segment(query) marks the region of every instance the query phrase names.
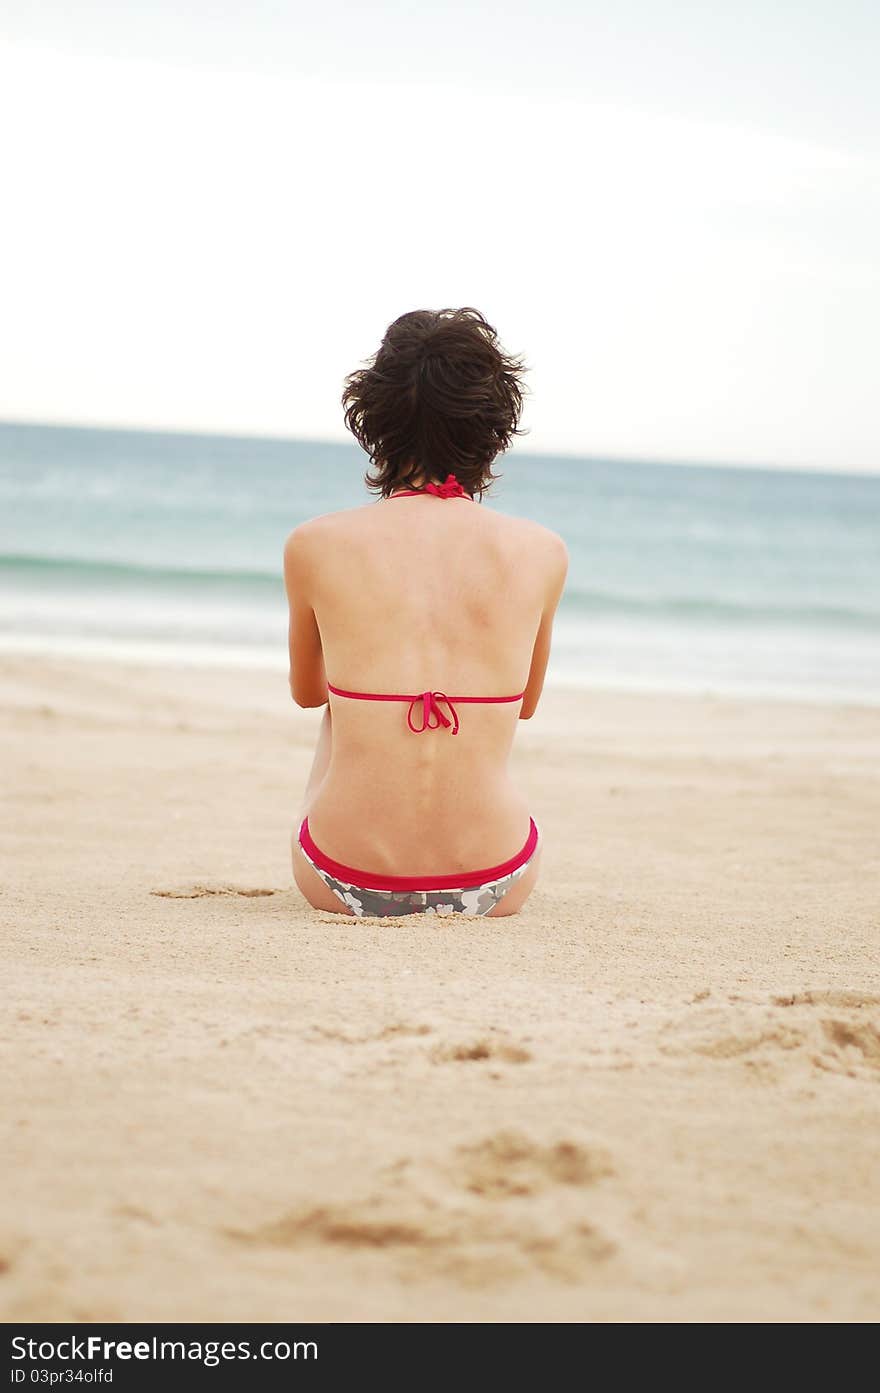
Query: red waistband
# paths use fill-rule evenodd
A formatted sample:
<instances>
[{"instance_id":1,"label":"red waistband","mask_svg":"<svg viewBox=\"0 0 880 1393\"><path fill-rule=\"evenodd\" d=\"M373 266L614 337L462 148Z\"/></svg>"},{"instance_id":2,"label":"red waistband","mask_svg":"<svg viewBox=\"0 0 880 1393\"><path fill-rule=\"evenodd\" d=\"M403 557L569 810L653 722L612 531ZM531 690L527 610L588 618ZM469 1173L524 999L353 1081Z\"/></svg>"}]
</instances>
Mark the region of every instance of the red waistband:
<instances>
[{"instance_id":1,"label":"red waistband","mask_svg":"<svg viewBox=\"0 0 880 1393\"><path fill-rule=\"evenodd\" d=\"M307 817L303 820L299 833L299 839L302 849L320 870L334 878L362 889L409 891L425 891L474 887L500 879L518 869L530 859L537 845L538 829L531 816L529 834L523 847L514 857L498 865L478 870L439 876L397 876L370 873L348 866L325 855L315 844L310 834Z\"/></svg>"},{"instance_id":2,"label":"red waistband","mask_svg":"<svg viewBox=\"0 0 880 1393\"><path fill-rule=\"evenodd\" d=\"M389 701L408 702L410 708L407 714L407 723L412 733L419 733L440 727L452 727L451 734L457 735L460 723L454 703L489 704L517 702L523 698L524 692L507 696L450 696L438 691L427 691L415 694L383 694L358 692L337 688L328 682L328 691L344 698L373 701ZM416 725L412 719L417 702L422 702L422 725ZM449 717L441 710L441 701L448 708Z\"/></svg>"}]
</instances>

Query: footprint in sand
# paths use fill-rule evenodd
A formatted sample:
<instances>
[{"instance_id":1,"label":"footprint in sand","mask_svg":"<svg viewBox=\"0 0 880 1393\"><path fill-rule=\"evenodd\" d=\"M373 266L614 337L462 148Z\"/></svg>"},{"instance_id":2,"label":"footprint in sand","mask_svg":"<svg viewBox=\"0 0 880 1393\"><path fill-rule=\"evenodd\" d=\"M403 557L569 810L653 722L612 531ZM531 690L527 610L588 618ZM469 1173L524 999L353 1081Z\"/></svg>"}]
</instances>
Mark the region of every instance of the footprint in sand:
<instances>
[{"instance_id":1,"label":"footprint in sand","mask_svg":"<svg viewBox=\"0 0 880 1393\"><path fill-rule=\"evenodd\" d=\"M852 1017L820 1017L812 1011L800 1011L800 1021L810 1021L809 1029L815 1043L811 1061L815 1067L827 1072L846 1075L851 1078L865 1077L864 1070L880 1071L880 1019L875 1008L880 1007L880 995L845 989L813 989L785 995L776 995L772 999L774 1005L786 1008L828 1007L852 1013Z\"/></svg>"},{"instance_id":2,"label":"footprint in sand","mask_svg":"<svg viewBox=\"0 0 880 1393\"><path fill-rule=\"evenodd\" d=\"M771 1008L749 1005L691 1004L687 1012L678 1014L661 1026L659 1048L664 1055L689 1057L694 1055L721 1061L732 1060L762 1052L773 1054L797 1050L803 1043L805 1033L789 1019L783 1020Z\"/></svg>"},{"instance_id":3,"label":"footprint in sand","mask_svg":"<svg viewBox=\"0 0 880 1393\"><path fill-rule=\"evenodd\" d=\"M439 1045L431 1051L431 1060L436 1063L490 1061L512 1063L525 1063L532 1059L532 1053L523 1047L510 1042L482 1037L467 1043Z\"/></svg>"},{"instance_id":4,"label":"footprint in sand","mask_svg":"<svg viewBox=\"0 0 880 1393\"><path fill-rule=\"evenodd\" d=\"M555 1185L588 1186L612 1174L614 1170L609 1153L602 1147L580 1145L567 1139L545 1146L535 1143L517 1131L501 1131L474 1145L459 1147L453 1172L458 1184L471 1193L492 1199L534 1195Z\"/></svg>"},{"instance_id":5,"label":"footprint in sand","mask_svg":"<svg viewBox=\"0 0 880 1393\"><path fill-rule=\"evenodd\" d=\"M783 1066L788 1072L802 1065L853 1078L872 1079L880 1069L880 995L842 989L804 991L770 997L770 1007L747 1003L736 1007L699 1008L701 1014L672 1022L663 1027L661 1047L663 1053L677 1055L695 1054L720 1061L735 1061L740 1058L751 1068L759 1070L763 1079L782 1077ZM843 1014L827 1016L812 1008L830 1008Z\"/></svg>"},{"instance_id":6,"label":"footprint in sand","mask_svg":"<svg viewBox=\"0 0 880 1393\"><path fill-rule=\"evenodd\" d=\"M386 1206L378 1201L358 1204L312 1206L296 1210L276 1220L249 1231L225 1230L228 1237L250 1245L291 1248L307 1244L324 1244L346 1248L384 1248L424 1246L449 1241L451 1235L441 1227L429 1225L416 1219L408 1220L381 1212Z\"/></svg>"},{"instance_id":7,"label":"footprint in sand","mask_svg":"<svg viewBox=\"0 0 880 1393\"><path fill-rule=\"evenodd\" d=\"M866 994L862 992L843 990L810 990L805 992L774 996L770 999L774 1005L786 1007L808 1005L817 1005L848 1009L858 1009L880 1005L880 995Z\"/></svg>"},{"instance_id":8,"label":"footprint in sand","mask_svg":"<svg viewBox=\"0 0 880 1393\"><path fill-rule=\"evenodd\" d=\"M281 892L275 889L258 887L254 888L230 885L198 885L164 889L153 889L149 893L153 896L176 899L194 899L211 896L237 896L249 898L271 896Z\"/></svg>"},{"instance_id":9,"label":"footprint in sand","mask_svg":"<svg viewBox=\"0 0 880 1393\"><path fill-rule=\"evenodd\" d=\"M460 1146L440 1165L400 1161L380 1174L381 1188L370 1196L341 1203L306 1204L250 1230L222 1229L221 1237L249 1246L297 1250L307 1247L385 1253L394 1258L409 1282L446 1278L468 1287L482 1287L521 1277L535 1269L558 1281L578 1281L616 1252L617 1244L583 1214L581 1202L566 1222L555 1214L548 1227L547 1214L529 1204L529 1199L557 1186L564 1190L591 1186L614 1171L605 1148L564 1140L542 1145L519 1132L501 1131L471 1145Z\"/></svg>"},{"instance_id":10,"label":"footprint in sand","mask_svg":"<svg viewBox=\"0 0 880 1393\"><path fill-rule=\"evenodd\" d=\"M437 1044L430 1052L429 1057L435 1063L492 1061L510 1063L524 1063L533 1058L529 1050L502 1038L480 1037L474 1040L458 1043ZM426 1024L412 1024L401 1022L387 1025L381 1029L358 1034L338 1027L317 1025L310 1028L311 1039L329 1041L352 1045L361 1045L412 1037L418 1038L431 1034L433 1028Z\"/></svg>"},{"instance_id":11,"label":"footprint in sand","mask_svg":"<svg viewBox=\"0 0 880 1393\"><path fill-rule=\"evenodd\" d=\"M874 1070L880 1070L880 1028L872 1022L854 1023L837 1019L825 1019L821 1023L825 1038L832 1047L830 1052L816 1057L815 1062L821 1068L853 1075L855 1071L853 1066L865 1066Z\"/></svg>"}]
</instances>

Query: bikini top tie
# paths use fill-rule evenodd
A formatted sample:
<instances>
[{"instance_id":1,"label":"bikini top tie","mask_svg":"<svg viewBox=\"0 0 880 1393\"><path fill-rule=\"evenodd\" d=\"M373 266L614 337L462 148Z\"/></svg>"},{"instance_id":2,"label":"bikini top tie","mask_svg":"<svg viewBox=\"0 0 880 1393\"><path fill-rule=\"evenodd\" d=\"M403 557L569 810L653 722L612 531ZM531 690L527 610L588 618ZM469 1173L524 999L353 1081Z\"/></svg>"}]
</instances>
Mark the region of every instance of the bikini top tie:
<instances>
[{"instance_id":1,"label":"bikini top tie","mask_svg":"<svg viewBox=\"0 0 880 1393\"><path fill-rule=\"evenodd\" d=\"M458 735L460 723L455 703L489 704L517 702L523 698L524 692L508 696L449 696L440 691L429 691L413 694L363 693L338 688L328 682L328 690L336 696L357 700L406 702L410 704L407 714L407 724L410 731L417 734L442 727L450 730L452 735ZM462 497L473 500L453 474L449 473L442 484L429 483L424 489L407 490L391 495L389 501L399 498L417 496L427 493L443 499ZM421 724L416 724L414 717L418 710L421 702ZM447 707L448 715L441 709L441 702Z\"/></svg>"},{"instance_id":2,"label":"bikini top tie","mask_svg":"<svg viewBox=\"0 0 880 1393\"><path fill-rule=\"evenodd\" d=\"M426 493L442 498L463 497L473 500L460 483L454 474L449 473L442 484L430 483L426 485L424 489L411 489L392 495L389 501L395 498L417 496Z\"/></svg>"},{"instance_id":3,"label":"bikini top tie","mask_svg":"<svg viewBox=\"0 0 880 1393\"><path fill-rule=\"evenodd\" d=\"M427 730L435 730L442 727L450 730L451 735L458 735L460 722L455 703L486 704L513 703L521 700L526 692L505 696L457 696L451 697L440 691L429 691L413 694L364 693L341 689L328 682L328 690L336 696L357 700L406 702L410 705L407 714L407 725L413 733L423 733ZM421 724L416 724L414 717L418 711L418 703L421 703ZM441 701L448 710L448 717L441 708Z\"/></svg>"}]
</instances>

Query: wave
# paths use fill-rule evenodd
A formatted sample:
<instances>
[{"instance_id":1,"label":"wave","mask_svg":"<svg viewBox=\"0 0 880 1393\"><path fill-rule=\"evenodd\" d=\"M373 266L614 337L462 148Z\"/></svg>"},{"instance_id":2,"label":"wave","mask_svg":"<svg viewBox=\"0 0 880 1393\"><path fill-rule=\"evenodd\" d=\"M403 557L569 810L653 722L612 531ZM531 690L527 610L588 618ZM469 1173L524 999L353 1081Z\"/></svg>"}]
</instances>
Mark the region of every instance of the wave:
<instances>
[{"instance_id":1,"label":"wave","mask_svg":"<svg viewBox=\"0 0 880 1393\"><path fill-rule=\"evenodd\" d=\"M579 586L569 583L559 613L587 619L616 618L764 627L781 626L839 628L876 633L880 630L880 609L789 600L771 604L721 595L643 594ZM139 588L156 587L250 592L255 598L260 592L273 599L283 596L281 566L274 570L188 566L28 554L0 553L0 580L4 573L27 577L90 582L103 588L128 582Z\"/></svg>"},{"instance_id":2,"label":"wave","mask_svg":"<svg viewBox=\"0 0 880 1393\"><path fill-rule=\"evenodd\" d=\"M880 623L880 610L855 608L843 605L800 603L757 604L721 596L679 595L643 596L614 592L573 588L565 594L568 610L591 616L598 615L660 617L727 622L805 625L815 623L831 626L862 628L876 632Z\"/></svg>"},{"instance_id":3,"label":"wave","mask_svg":"<svg viewBox=\"0 0 880 1393\"><path fill-rule=\"evenodd\" d=\"M0 572L22 572L36 575L92 578L99 581L124 580L185 584L222 585L237 584L280 587L281 583L281 567L274 571L243 568L239 569L171 566L155 563L141 562L129 563L120 561L7 553L0 555Z\"/></svg>"}]
</instances>

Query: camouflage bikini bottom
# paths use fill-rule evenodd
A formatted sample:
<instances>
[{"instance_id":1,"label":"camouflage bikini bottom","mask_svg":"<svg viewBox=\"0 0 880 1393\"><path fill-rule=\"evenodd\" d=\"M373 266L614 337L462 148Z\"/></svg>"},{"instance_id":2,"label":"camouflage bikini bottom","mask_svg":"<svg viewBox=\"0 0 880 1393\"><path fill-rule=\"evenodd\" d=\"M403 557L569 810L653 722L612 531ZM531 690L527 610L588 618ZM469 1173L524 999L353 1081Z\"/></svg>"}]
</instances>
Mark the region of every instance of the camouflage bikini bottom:
<instances>
[{"instance_id":1,"label":"camouflage bikini bottom","mask_svg":"<svg viewBox=\"0 0 880 1393\"><path fill-rule=\"evenodd\" d=\"M536 851L539 831L532 820L529 840L520 855L496 870L505 870L503 875L476 883L469 877L465 885L439 889L391 888L368 888L352 883L338 873L344 869L339 863L330 863L312 842L305 821L300 831L299 844L304 856L325 884L357 917L390 916L420 914L485 916L493 909L525 873ZM516 860L520 863L506 870ZM388 877L391 881L402 878Z\"/></svg>"}]
</instances>

